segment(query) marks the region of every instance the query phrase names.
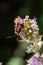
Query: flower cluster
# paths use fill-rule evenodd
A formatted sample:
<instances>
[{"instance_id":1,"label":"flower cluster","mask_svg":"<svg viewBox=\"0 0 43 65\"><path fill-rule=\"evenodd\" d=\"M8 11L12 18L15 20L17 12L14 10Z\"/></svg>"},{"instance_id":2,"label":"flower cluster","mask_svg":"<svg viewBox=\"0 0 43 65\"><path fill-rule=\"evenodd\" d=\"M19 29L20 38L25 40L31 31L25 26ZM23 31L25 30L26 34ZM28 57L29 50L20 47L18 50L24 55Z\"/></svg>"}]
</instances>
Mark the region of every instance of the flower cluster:
<instances>
[{"instance_id":1,"label":"flower cluster","mask_svg":"<svg viewBox=\"0 0 43 65\"><path fill-rule=\"evenodd\" d=\"M21 41L28 42L28 46L26 52L29 53L34 52L36 55L32 55L34 56L28 60L27 61L28 64L26 65L42 65L42 62L40 62L39 57L42 58L43 58L43 53L40 57L39 51L41 48L43 44L43 43L42 39L41 41L42 35L39 35L39 30L36 19L34 18L35 19L30 19L28 15L27 14L23 20L22 18L18 16L19 17L15 18L14 22L15 24L14 28L15 34L17 34L19 37L20 35ZM39 55L37 55L37 54L38 54ZM37 57L38 56L38 59Z\"/></svg>"},{"instance_id":2,"label":"flower cluster","mask_svg":"<svg viewBox=\"0 0 43 65\"><path fill-rule=\"evenodd\" d=\"M33 55L33 57L28 60L25 61L27 61L27 65L42 65L41 61L39 60L41 59L37 59L39 58L35 55Z\"/></svg>"},{"instance_id":3,"label":"flower cluster","mask_svg":"<svg viewBox=\"0 0 43 65\"><path fill-rule=\"evenodd\" d=\"M39 52L39 51L41 48L43 44L43 41L39 41L39 42L34 43L36 42L32 43L31 42L27 48L26 52L29 53L34 52L35 53Z\"/></svg>"},{"instance_id":4,"label":"flower cluster","mask_svg":"<svg viewBox=\"0 0 43 65\"><path fill-rule=\"evenodd\" d=\"M24 19L20 18L19 16L14 20L15 24L14 29L16 34L20 36L22 39L23 40L31 40L32 42L32 40L36 41L37 39L37 41L41 40L41 35L40 37L38 30L39 32L39 29L37 23L35 19L29 19L29 16L27 14Z\"/></svg>"}]
</instances>

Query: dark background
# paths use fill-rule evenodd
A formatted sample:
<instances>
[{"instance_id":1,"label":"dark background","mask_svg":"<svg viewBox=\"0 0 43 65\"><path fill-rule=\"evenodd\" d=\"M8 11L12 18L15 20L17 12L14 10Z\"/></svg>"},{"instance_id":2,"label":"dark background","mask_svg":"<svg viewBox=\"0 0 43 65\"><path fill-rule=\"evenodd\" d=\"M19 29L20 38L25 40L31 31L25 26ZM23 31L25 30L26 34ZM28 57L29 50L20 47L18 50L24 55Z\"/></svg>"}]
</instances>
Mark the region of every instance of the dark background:
<instances>
[{"instance_id":1,"label":"dark background","mask_svg":"<svg viewBox=\"0 0 43 65\"><path fill-rule=\"evenodd\" d=\"M1 0L0 3L0 61L4 63L5 64L9 58L13 56L13 53L15 49L18 45L17 43L17 39L16 38L18 37L15 37L14 30L14 24L13 20L18 16L21 16L23 18L26 16L24 15L29 15L31 19L32 18L36 17L37 18L37 22L39 26L39 30L40 28L39 33L43 36L43 0ZM42 41L43 39L43 38L42 36ZM13 36L13 37L12 38L12 36ZM10 37L10 38L9 39L9 37Z\"/></svg>"}]
</instances>

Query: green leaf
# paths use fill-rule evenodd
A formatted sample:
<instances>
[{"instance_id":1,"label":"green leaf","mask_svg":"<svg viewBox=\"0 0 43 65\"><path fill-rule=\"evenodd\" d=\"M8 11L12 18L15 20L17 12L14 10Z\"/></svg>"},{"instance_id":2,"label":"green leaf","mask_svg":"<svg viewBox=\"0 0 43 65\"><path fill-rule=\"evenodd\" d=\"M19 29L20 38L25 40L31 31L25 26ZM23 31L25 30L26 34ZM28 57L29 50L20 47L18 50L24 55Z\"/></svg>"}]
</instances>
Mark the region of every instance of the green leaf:
<instances>
[{"instance_id":1,"label":"green leaf","mask_svg":"<svg viewBox=\"0 0 43 65\"><path fill-rule=\"evenodd\" d=\"M19 43L19 47L20 49L25 51L27 48L29 44L29 42L23 40L19 40L18 43Z\"/></svg>"}]
</instances>

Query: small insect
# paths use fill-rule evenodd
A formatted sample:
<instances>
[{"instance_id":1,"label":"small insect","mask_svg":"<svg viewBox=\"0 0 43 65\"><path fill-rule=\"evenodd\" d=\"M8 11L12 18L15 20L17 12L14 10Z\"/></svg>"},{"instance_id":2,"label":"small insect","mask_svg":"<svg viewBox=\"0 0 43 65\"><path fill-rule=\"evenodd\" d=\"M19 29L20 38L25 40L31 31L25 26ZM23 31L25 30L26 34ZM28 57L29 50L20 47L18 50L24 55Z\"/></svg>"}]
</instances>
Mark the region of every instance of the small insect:
<instances>
[{"instance_id":1,"label":"small insect","mask_svg":"<svg viewBox=\"0 0 43 65\"><path fill-rule=\"evenodd\" d=\"M13 30L15 30L17 35L20 35L18 34L22 31L23 25L24 24L19 24L19 22L16 26L15 24L15 29Z\"/></svg>"}]
</instances>

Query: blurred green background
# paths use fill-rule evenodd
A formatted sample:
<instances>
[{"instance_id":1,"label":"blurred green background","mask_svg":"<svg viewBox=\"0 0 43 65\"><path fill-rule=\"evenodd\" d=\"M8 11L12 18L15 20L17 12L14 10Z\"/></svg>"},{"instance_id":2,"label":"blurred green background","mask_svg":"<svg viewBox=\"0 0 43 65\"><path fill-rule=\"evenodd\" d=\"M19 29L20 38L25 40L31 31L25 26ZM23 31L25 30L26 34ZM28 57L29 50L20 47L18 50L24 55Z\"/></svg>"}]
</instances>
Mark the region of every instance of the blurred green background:
<instances>
[{"instance_id":1,"label":"blurred green background","mask_svg":"<svg viewBox=\"0 0 43 65\"><path fill-rule=\"evenodd\" d=\"M29 15L30 16L30 18L34 18L34 17L37 18L37 22L39 26L39 29L40 29L39 32L43 36L43 0L0 0L0 62L3 62L3 65L6 65L8 61L10 58L15 57L17 56L17 58L16 58L17 60L15 60L15 58L13 58L15 60L15 62L14 62L15 63L15 62L18 62L18 64L14 64L14 65L20 65L20 64L25 65L25 64L19 63L19 60L20 60L20 62L23 61L25 63L25 61L24 61L29 55L28 55L22 51L18 49L18 42L17 42L17 36L15 36L15 34L14 34L14 22L13 21L17 16L21 16L23 19L26 15ZM18 56L21 57L21 61L20 58L18 58ZM42 37L42 40L43 40L43 37ZM8 64L8 65L11 65L11 64ZM19 53L18 55L17 52ZM20 54L22 52L22 54ZM15 51L17 51L15 52ZM20 51L21 51L21 52ZM18 59L19 59L19 60ZM11 62L11 61L10 61ZM13 65L13 64L12 65Z\"/></svg>"}]
</instances>

